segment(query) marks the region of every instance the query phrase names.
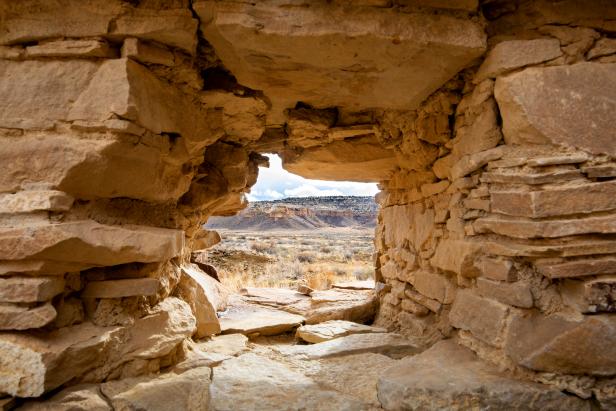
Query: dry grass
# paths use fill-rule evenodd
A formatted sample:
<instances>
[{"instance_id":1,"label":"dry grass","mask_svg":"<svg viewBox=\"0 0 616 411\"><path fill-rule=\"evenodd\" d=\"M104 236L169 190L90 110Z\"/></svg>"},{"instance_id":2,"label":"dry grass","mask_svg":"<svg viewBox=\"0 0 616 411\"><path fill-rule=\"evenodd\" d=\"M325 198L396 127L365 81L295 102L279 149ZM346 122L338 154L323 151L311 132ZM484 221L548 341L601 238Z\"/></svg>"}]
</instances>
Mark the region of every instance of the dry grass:
<instances>
[{"instance_id":1,"label":"dry grass","mask_svg":"<svg viewBox=\"0 0 616 411\"><path fill-rule=\"evenodd\" d=\"M220 231L223 241L208 253L210 262L217 267L221 281L234 291L246 287L269 287L296 288L298 284L303 283L314 289L326 289L336 282L354 280L363 280L372 278L374 273L372 258L373 250L372 231L357 231L345 229L308 232L270 232L266 233L227 231Z\"/></svg>"}]
</instances>

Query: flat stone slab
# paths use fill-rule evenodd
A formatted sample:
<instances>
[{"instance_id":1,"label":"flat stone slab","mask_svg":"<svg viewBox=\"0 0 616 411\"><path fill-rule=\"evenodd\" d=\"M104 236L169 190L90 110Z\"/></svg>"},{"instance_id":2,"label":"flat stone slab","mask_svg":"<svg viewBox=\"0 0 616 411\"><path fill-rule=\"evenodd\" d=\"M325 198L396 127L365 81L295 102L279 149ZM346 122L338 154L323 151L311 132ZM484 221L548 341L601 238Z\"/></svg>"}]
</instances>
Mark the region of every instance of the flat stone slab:
<instances>
[{"instance_id":1,"label":"flat stone slab","mask_svg":"<svg viewBox=\"0 0 616 411\"><path fill-rule=\"evenodd\" d=\"M241 294L244 295L246 300L256 303L275 307L287 305L299 302L303 300L309 299L309 297L294 290L282 288L268 288L248 287L241 290Z\"/></svg>"},{"instance_id":2,"label":"flat stone slab","mask_svg":"<svg viewBox=\"0 0 616 411\"><path fill-rule=\"evenodd\" d=\"M282 334L292 330L296 328L305 322L305 318L302 316L282 311L260 307L253 305L244 304L230 307L229 310L221 315L220 322L222 334L240 333L246 335L257 334L268 336Z\"/></svg>"},{"instance_id":3,"label":"flat stone slab","mask_svg":"<svg viewBox=\"0 0 616 411\"><path fill-rule=\"evenodd\" d=\"M453 340L445 340L438 343L419 355L404 359L383 373L378 382L378 397L384 409L388 410L425 409L440 409L455 410L478 409L570 410L589 410L589 404L574 396L569 396L554 388L535 383L519 381L506 376L478 359L473 352L456 344Z\"/></svg>"},{"instance_id":4,"label":"flat stone slab","mask_svg":"<svg viewBox=\"0 0 616 411\"><path fill-rule=\"evenodd\" d=\"M210 409L215 411L230 410L257 410L261 411L298 410L364 410L368 409L367 405L358 400L335 391L322 388L310 378L282 363L252 353L248 353L224 362L213 370L212 384L210 388Z\"/></svg>"},{"instance_id":5,"label":"flat stone slab","mask_svg":"<svg viewBox=\"0 0 616 411\"><path fill-rule=\"evenodd\" d=\"M375 287L375 280L357 280L355 281L340 282L332 284L332 288L344 289L359 290L373 290Z\"/></svg>"},{"instance_id":6,"label":"flat stone slab","mask_svg":"<svg viewBox=\"0 0 616 411\"><path fill-rule=\"evenodd\" d=\"M415 343L397 334L391 333L373 333L369 334L354 334L311 345L298 345L287 347L279 347L275 349L284 355L307 359L317 359L342 356L365 353L378 353L386 355L393 358L401 358L405 356L418 353L420 351Z\"/></svg>"},{"instance_id":7,"label":"flat stone slab","mask_svg":"<svg viewBox=\"0 0 616 411\"><path fill-rule=\"evenodd\" d=\"M201 350L207 353L217 353L231 356L235 356L248 350L248 338L242 334L230 334L226 335L213 336L210 340L197 343L196 346Z\"/></svg>"},{"instance_id":8,"label":"flat stone slab","mask_svg":"<svg viewBox=\"0 0 616 411\"><path fill-rule=\"evenodd\" d=\"M297 337L309 343L318 343L353 334L374 333L384 333L388 331L383 328L370 326L342 320L331 320L322 323L302 326L297 329L296 334Z\"/></svg>"}]
</instances>

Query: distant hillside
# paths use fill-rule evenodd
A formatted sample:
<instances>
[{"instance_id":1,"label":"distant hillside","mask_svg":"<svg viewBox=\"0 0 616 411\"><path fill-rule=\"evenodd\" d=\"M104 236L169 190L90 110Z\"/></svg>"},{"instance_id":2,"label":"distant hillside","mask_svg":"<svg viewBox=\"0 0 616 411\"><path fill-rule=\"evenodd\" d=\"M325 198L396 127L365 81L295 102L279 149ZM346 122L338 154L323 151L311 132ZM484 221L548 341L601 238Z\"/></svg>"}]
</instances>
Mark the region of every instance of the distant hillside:
<instances>
[{"instance_id":1,"label":"distant hillside","mask_svg":"<svg viewBox=\"0 0 616 411\"><path fill-rule=\"evenodd\" d=\"M230 217L212 217L205 226L210 229L261 230L305 230L332 227L343 227L370 228L375 226L378 207L373 197L335 196L333 197L314 197L290 198L273 201L263 201L250 203L248 207L237 215Z\"/></svg>"}]
</instances>

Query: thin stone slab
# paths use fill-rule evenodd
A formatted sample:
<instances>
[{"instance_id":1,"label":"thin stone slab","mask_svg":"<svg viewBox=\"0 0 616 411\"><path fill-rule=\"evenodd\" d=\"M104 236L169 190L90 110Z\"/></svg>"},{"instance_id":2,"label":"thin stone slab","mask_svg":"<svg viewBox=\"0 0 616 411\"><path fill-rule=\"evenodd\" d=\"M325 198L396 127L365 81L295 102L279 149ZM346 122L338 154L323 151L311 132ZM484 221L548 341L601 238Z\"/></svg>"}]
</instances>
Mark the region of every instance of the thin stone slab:
<instances>
[{"instance_id":1,"label":"thin stone slab","mask_svg":"<svg viewBox=\"0 0 616 411\"><path fill-rule=\"evenodd\" d=\"M555 262L548 260L538 260L535 265L539 273L551 279L581 277L593 275L608 274L616 272L616 258L604 257L606 258L579 259L571 261L561 262Z\"/></svg>"},{"instance_id":2,"label":"thin stone slab","mask_svg":"<svg viewBox=\"0 0 616 411\"><path fill-rule=\"evenodd\" d=\"M48 301L64 290L65 282L62 277L32 277L14 276L16 277L0 278L0 302L28 303Z\"/></svg>"},{"instance_id":3,"label":"thin stone slab","mask_svg":"<svg viewBox=\"0 0 616 411\"><path fill-rule=\"evenodd\" d=\"M253 305L244 304L230 307L227 312L221 314L220 319L220 323L222 334L240 333L246 335L257 334L267 336L282 334L293 330L305 322L305 318L302 316L282 311L265 308Z\"/></svg>"},{"instance_id":4,"label":"thin stone slab","mask_svg":"<svg viewBox=\"0 0 616 411\"><path fill-rule=\"evenodd\" d=\"M373 290L375 287L375 280L356 280L354 281L340 282L332 284L332 288L344 289L359 290Z\"/></svg>"},{"instance_id":5,"label":"thin stone slab","mask_svg":"<svg viewBox=\"0 0 616 411\"><path fill-rule=\"evenodd\" d=\"M138 410L159 411L180 410L195 411L208 409L210 378L212 372L209 367L198 367L179 374L169 372L156 377L147 376L108 382L101 385L100 390L108 399L115 410Z\"/></svg>"},{"instance_id":6,"label":"thin stone slab","mask_svg":"<svg viewBox=\"0 0 616 411\"><path fill-rule=\"evenodd\" d=\"M388 331L383 328L370 326L342 320L331 320L322 323L310 325L305 325L298 328L296 332L297 337L309 343L318 343L353 334L374 333L383 333Z\"/></svg>"},{"instance_id":7,"label":"thin stone slab","mask_svg":"<svg viewBox=\"0 0 616 411\"><path fill-rule=\"evenodd\" d=\"M258 411L301 410L312 410L319 411L340 410L351 411L368 409L367 405L357 399L326 388L323 388L310 378L280 362L251 353L248 353L224 362L213 370L210 407L213 411L234 410Z\"/></svg>"},{"instance_id":8,"label":"thin stone slab","mask_svg":"<svg viewBox=\"0 0 616 411\"><path fill-rule=\"evenodd\" d=\"M309 298L305 295L294 290L282 288L269 288L247 287L240 290L241 294L245 296L247 301L274 307L282 306L296 303Z\"/></svg>"},{"instance_id":9,"label":"thin stone slab","mask_svg":"<svg viewBox=\"0 0 616 411\"><path fill-rule=\"evenodd\" d=\"M201 350L208 353L217 353L230 356L236 356L248 350L248 338L242 334L230 334L226 335L221 335L212 337L206 341L199 342L195 345Z\"/></svg>"},{"instance_id":10,"label":"thin stone slab","mask_svg":"<svg viewBox=\"0 0 616 411\"><path fill-rule=\"evenodd\" d=\"M504 409L518 409L542 411L547 410L555 411L562 410L590 410L590 404L574 396L566 395L558 389L531 382L519 381L502 374L477 358L470 350L459 346L451 339L437 343L426 351L413 357L405 358L384 372L378 382L378 397L385 410L433 410Z\"/></svg>"},{"instance_id":11,"label":"thin stone slab","mask_svg":"<svg viewBox=\"0 0 616 411\"><path fill-rule=\"evenodd\" d=\"M491 191L491 212L509 215L534 218L551 217L578 214L585 214L616 209L616 182L612 181L591 183L574 186L564 186L527 192L511 191Z\"/></svg>"},{"instance_id":12,"label":"thin stone slab","mask_svg":"<svg viewBox=\"0 0 616 411\"><path fill-rule=\"evenodd\" d=\"M522 218L503 216L490 216L474 220L473 227L476 233L494 233L516 238L555 238L573 235L598 233L601 234L612 234L616 233L616 216L611 215L593 217L579 218L544 220L540 221Z\"/></svg>"},{"instance_id":13,"label":"thin stone slab","mask_svg":"<svg viewBox=\"0 0 616 411\"><path fill-rule=\"evenodd\" d=\"M98 385L90 384L72 386L65 389L56 394L52 397L44 400L33 400L25 403L17 410L22 411L113 411L113 410L101 393Z\"/></svg>"},{"instance_id":14,"label":"thin stone slab","mask_svg":"<svg viewBox=\"0 0 616 411\"><path fill-rule=\"evenodd\" d=\"M179 254L183 246L184 236L181 230L168 229L145 226L116 226L100 224L92 220L85 220L55 224L0 228L0 260L46 259L72 263L79 263L85 266L108 265L115 265L133 262L154 262L167 260Z\"/></svg>"},{"instance_id":15,"label":"thin stone slab","mask_svg":"<svg viewBox=\"0 0 616 411\"><path fill-rule=\"evenodd\" d=\"M288 347L281 347L277 349L283 354L300 358L313 359L317 359L350 355L370 352L383 354L393 358L399 358L419 352L416 344L400 335L392 333L369 333L367 334L354 334L315 344L309 345L300 345Z\"/></svg>"},{"instance_id":16,"label":"thin stone slab","mask_svg":"<svg viewBox=\"0 0 616 411\"><path fill-rule=\"evenodd\" d=\"M81 295L82 298L119 298L135 296L151 296L156 295L159 287L159 280L155 278L139 278L135 279L128 279L101 281L93 281L88 283Z\"/></svg>"},{"instance_id":17,"label":"thin stone slab","mask_svg":"<svg viewBox=\"0 0 616 411\"><path fill-rule=\"evenodd\" d=\"M5 304L0 304L0 330L23 330L40 328L52 322L56 318L57 313L54 307L49 303L33 308L12 304Z\"/></svg>"}]
</instances>

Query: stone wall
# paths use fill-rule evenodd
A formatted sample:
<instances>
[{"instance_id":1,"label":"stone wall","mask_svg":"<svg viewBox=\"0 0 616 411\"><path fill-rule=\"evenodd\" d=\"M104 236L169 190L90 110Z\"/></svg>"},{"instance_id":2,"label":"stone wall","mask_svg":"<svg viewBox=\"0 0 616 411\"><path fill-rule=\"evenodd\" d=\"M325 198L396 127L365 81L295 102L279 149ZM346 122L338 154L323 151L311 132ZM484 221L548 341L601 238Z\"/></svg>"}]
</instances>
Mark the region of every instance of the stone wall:
<instances>
[{"instance_id":1,"label":"stone wall","mask_svg":"<svg viewBox=\"0 0 616 411\"><path fill-rule=\"evenodd\" d=\"M606 44L616 44L598 25L573 22L557 15L534 26L524 19L525 27L505 26L515 19L509 15L488 23L488 31L507 30L490 39L490 48L481 64L459 74L459 79L431 96L418 111L415 123L400 131L410 147L429 142L434 151L421 153L425 168L402 168L381 184L379 226L376 232L378 278L384 282L378 324L394 327L425 346L443 338L455 337L483 358L520 376L559 387L587 399L594 395L607 408L613 405L616 368L616 337L614 257L614 169L614 131L610 124L616 109L616 56L602 52Z\"/></svg>"},{"instance_id":2,"label":"stone wall","mask_svg":"<svg viewBox=\"0 0 616 411\"><path fill-rule=\"evenodd\" d=\"M0 274L0 393L30 398L66 384L108 380L156 371L178 361L185 340L217 333L215 283L190 262L191 251L212 244L211 236L200 228L210 215L231 215L246 206L243 196L255 182L263 152L280 152L287 170L312 178L380 182L376 270L382 302L376 323L398 330L424 347L444 338L455 338L484 358L521 377L557 386L583 398L594 397L608 409L616 397L615 234L616 141L611 121L616 108L616 10L609 0L597 0L581 6L576 1L477 1L396 0L312 2L270 0L256 3L173 0L28 1L0 3Z\"/></svg>"}]
</instances>

